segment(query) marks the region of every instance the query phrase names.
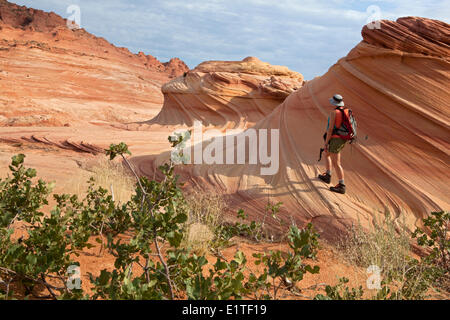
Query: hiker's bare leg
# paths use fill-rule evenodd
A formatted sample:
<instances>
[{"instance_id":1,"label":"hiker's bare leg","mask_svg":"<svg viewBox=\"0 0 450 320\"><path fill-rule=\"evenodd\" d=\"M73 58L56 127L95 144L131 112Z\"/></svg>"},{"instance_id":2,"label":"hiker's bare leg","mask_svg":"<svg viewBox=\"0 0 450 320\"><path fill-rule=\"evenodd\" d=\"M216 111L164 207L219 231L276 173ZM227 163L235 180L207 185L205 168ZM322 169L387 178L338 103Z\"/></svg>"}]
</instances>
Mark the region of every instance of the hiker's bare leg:
<instances>
[{"instance_id":1,"label":"hiker's bare leg","mask_svg":"<svg viewBox=\"0 0 450 320\"><path fill-rule=\"evenodd\" d=\"M330 155L331 154L327 151L325 151L325 155L326 167L327 172L331 172L332 165L332 161Z\"/></svg>"},{"instance_id":2,"label":"hiker's bare leg","mask_svg":"<svg viewBox=\"0 0 450 320\"><path fill-rule=\"evenodd\" d=\"M341 157L340 153L330 153L331 155L331 160L336 170L337 174L339 180L344 180L344 173L343 169L341 165Z\"/></svg>"}]
</instances>

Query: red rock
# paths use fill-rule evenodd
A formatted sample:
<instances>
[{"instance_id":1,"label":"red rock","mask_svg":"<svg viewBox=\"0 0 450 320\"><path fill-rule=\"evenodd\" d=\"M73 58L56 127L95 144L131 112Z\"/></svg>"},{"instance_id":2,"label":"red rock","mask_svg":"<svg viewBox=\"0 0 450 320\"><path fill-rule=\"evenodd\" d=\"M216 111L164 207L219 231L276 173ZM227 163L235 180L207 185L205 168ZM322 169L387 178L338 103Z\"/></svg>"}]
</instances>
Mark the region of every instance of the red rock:
<instances>
[{"instance_id":1,"label":"red rock","mask_svg":"<svg viewBox=\"0 0 450 320\"><path fill-rule=\"evenodd\" d=\"M284 67L271 65L263 62L256 58L250 57L240 61L211 61L202 63L193 70L164 85L162 89L165 99L163 108L158 116L150 122L150 124L173 125L186 125L191 126L195 120L199 120L206 126L210 125L223 128L247 128L266 116L274 110L276 106L297 88L301 87L303 83L303 76ZM172 59L166 67L180 66L176 70L184 71L184 63L178 59Z\"/></svg>"},{"instance_id":2,"label":"red rock","mask_svg":"<svg viewBox=\"0 0 450 320\"><path fill-rule=\"evenodd\" d=\"M386 20L381 21L380 25L380 29L369 29L366 25L362 31L363 42L379 47L411 53L416 53L440 57L448 60L450 53L450 25L442 21L413 17L405 17L399 19L395 22Z\"/></svg>"},{"instance_id":3,"label":"red rock","mask_svg":"<svg viewBox=\"0 0 450 320\"><path fill-rule=\"evenodd\" d=\"M19 15L8 11L13 5L0 0L1 27L0 56L2 67L0 85L0 139L3 151L12 142L45 146L45 150L26 149L27 161L49 180L65 183L81 172L74 160L86 160L90 155L99 153L111 143L126 142L135 156L131 160L140 174L153 178L156 167L168 159L167 136L173 129L191 125L196 118L212 129L239 128L278 129L280 134L279 172L272 176L261 176L261 165L204 165L179 167L179 172L190 187L209 189L226 194L232 209L243 208L254 219L261 220L268 198L273 203L284 202L279 216L286 222L294 221L302 226L311 221L326 239L336 239L350 224L359 222L368 227L388 209L398 225L411 230L431 211L449 208L450 118L450 98L449 25L440 21L411 17L382 22L380 30L363 29L363 41L323 75L305 83L302 76L283 67L274 67L250 57L238 62L209 61L164 86L164 109L161 87L176 72L186 70L179 60L159 65L154 57L132 54L127 48L118 48L84 30L68 30L62 18L17 6ZM317 160L330 108L328 100L335 92L343 95L347 105L353 109L359 124L359 143L345 149L342 154L348 192L345 196L333 194L315 177L325 169ZM11 153L1 152L0 159L6 169ZM141 126L141 122L152 118L161 111L151 127ZM132 131L130 123L144 131ZM63 152L52 152L46 148L54 148ZM27 16L33 18L23 26Z\"/></svg>"},{"instance_id":4,"label":"red rock","mask_svg":"<svg viewBox=\"0 0 450 320\"><path fill-rule=\"evenodd\" d=\"M16 28L23 28L30 27L39 32L49 32L59 26L65 26L67 22L63 18L53 13L48 13L41 10L37 10L23 6L19 6L4 0L0 0L0 17L1 23Z\"/></svg>"},{"instance_id":5,"label":"red rock","mask_svg":"<svg viewBox=\"0 0 450 320\"><path fill-rule=\"evenodd\" d=\"M296 221L301 227L310 222L329 240L335 240L355 222L367 227L384 218L384 213L388 210L399 227L414 230L430 212L450 209L450 172L447 167L450 162L450 79L449 25L443 22L422 18L401 18L397 22L383 21L380 30L363 29L364 40L345 57L332 66L326 74L306 83L251 129L279 129L279 170L274 176L261 176L261 168L265 165L207 165L181 166L179 173L190 186L223 193L231 200L232 210L242 208L254 219L260 220L269 198L272 203L283 202L283 208L279 215L287 224ZM204 123L214 123L211 111L207 110L211 103L206 97L222 97L235 91L247 95L259 85L254 79L225 73L228 67L226 63L206 63L189 72L185 80L178 79L164 87L165 107L171 105L171 113L176 119L176 107L196 111L199 116L206 116ZM337 93L342 95L347 106L352 109L358 121L358 143L345 148L341 156L346 175L347 195L338 195L330 192L327 186L315 177L325 170L323 163L317 162L329 113L333 110L328 99ZM156 158L152 165L149 156L132 159L141 172L151 176L152 169L167 160L167 154ZM232 104L236 110L251 110L241 99ZM236 145L225 147L222 154L237 153ZM271 87L284 87L270 78ZM336 174L333 174L332 184L337 184ZM247 148L246 159L251 155ZM217 119L216 125L223 126Z\"/></svg>"},{"instance_id":6,"label":"red rock","mask_svg":"<svg viewBox=\"0 0 450 320\"><path fill-rule=\"evenodd\" d=\"M165 72L170 74L171 77L177 77L182 75L186 72L189 71L189 67L181 60L178 58L172 58L169 62L163 63L164 68Z\"/></svg>"},{"instance_id":7,"label":"red rock","mask_svg":"<svg viewBox=\"0 0 450 320\"><path fill-rule=\"evenodd\" d=\"M160 87L171 78L182 74L189 69L180 59L173 59L165 65L152 56L141 52L135 55L125 48L117 48L104 39L93 35L82 29L72 30L67 27L66 20L55 14L15 5L4 0L0 0L1 45L0 58L2 69L9 74L0 81L1 101L0 115L9 119L9 125L61 126L65 123L78 124L88 121L102 121L133 122L154 117L159 111L163 100ZM40 117L43 113L49 118L44 122Z\"/></svg>"}]
</instances>

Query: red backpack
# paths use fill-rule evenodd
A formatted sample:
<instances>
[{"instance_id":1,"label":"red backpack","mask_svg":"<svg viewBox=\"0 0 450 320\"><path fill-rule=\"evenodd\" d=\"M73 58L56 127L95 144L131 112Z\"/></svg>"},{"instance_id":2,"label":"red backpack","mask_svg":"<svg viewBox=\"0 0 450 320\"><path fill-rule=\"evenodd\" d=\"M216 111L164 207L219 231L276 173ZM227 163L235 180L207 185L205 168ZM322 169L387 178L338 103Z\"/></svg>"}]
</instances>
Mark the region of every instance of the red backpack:
<instances>
[{"instance_id":1,"label":"red backpack","mask_svg":"<svg viewBox=\"0 0 450 320\"><path fill-rule=\"evenodd\" d=\"M345 140L349 140L352 141L356 139L357 131L357 123L355 118L354 117L351 109L340 107L339 107L335 109L340 111L342 115L342 122L340 127L333 130L333 135L337 135L341 138ZM344 111L347 110L347 112Z\"/></svg>"}]
</instances>

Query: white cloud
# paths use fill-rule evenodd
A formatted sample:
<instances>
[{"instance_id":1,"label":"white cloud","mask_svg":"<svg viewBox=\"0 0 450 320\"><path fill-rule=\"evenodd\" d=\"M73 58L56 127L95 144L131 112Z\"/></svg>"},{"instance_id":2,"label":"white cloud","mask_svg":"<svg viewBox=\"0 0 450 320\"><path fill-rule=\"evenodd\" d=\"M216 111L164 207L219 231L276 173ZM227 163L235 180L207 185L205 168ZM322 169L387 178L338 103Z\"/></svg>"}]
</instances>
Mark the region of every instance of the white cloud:
<instances>
[{"instance_id":1,"label":"white cloud","mask_svg":"<svg viewBox=\"0 0 450 320\"><path fill-rule=\"evenodd\" d=\"M48 11L52 10L61 15L66 16L66 9L71 3L80 5L82 12L82 26L95 35L104 37L115 45L128 47L134 52L143 51L162 59L168 59L175 56L180 57L193 67L205 60L219 59L228 60L242 59L250 54L273 64L284 65L305 75L308 80L323 73L341 57L347 54L361 39L360 31L370 15L366 9L371 5L379 6L382 18L395 19L401 16L414 15L450 21L450 0L432 0L428 1L408 0L280 0L273 1L261 0L109 0L98 1L78 0L16 0L17 3Z\"/></svg>"}]
</instances>

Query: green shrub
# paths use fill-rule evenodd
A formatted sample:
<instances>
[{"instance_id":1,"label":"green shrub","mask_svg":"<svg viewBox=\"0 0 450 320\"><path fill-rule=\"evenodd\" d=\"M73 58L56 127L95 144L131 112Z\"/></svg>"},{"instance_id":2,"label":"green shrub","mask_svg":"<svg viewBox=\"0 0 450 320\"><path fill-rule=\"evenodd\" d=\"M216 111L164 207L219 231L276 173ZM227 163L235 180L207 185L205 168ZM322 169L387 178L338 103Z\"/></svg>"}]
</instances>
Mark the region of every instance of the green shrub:
<instances>
[{"instance_id":1,"label":"green shrub","mask_svg":"<svg viewBox=\"0 0 450 320\"><path fill-rule=\"evenodd\" d=\"M245 210L240 209L237 213L237 220L234 224L226 223L219 224L216 228L215 233L215 237L213 243L213 245L217 248L228 246L231 238L238 236L244 237L255 241L259 240L258 236L261 234L262 224L255 221L247 222L248 216L244 211Z\"/></svg>"},{"instance_id":2,"label":"green shrub","mask_svg":"<svg viewBox=\"0 0 450 320\"><path fill-rule=\"evenodd\" d=\"M286 253L278 250L266 253L252 254L257 259L255 263L257 265L261 264L265 266L264 273L258 276L250 275L249 284L253 286L252 290L256 292L262 290L267 293L263 298L269 298L276 299L279 291L283 286L293 288L297 283L301 281L306 273L310 273L314 274L319 273L319 267L305 264L304 259L313 258L316 256L318 245L318 239L319 235L315 233L312 225L308 224L307 228L300 230L295 226L291 226L288 235L290 251Z\"/></svg>"},{"instance_id":3,"label":"green shrub","mask_svg":"<svg viewBox=\"0 0 450 320\"><path fill-rule=\"evenodd\" d=\"M449 212L439 211L441 212L432 212L430 217L424 219L423 222L425 227L429 229L429 235L419 228L413 233L413 238L417 238L417 244L431 251L426 258L430 262L440 267L445 274L448 274L450 270L450 240L448 232L449 232L450 214Z\"/></svg>"},{"instance_id":4,"label":"green shrub","mask_svg":"<svg viewBox=\"0 0 450 320\"><path fill-rule=\"evenodd\" d=\"M428 233L418 228L412 235L401 231L399 233L388 213L383 224L376 224L373 232L368 232L359 227L352 229L349 237L345 239L341 248L349 261L363 267L374 265L381 267L381 287L372 298L378 300L421 300L429 297L429 290L437 286L442 288L448 292L449 274L449 250L450 246L448 237L449 213L441 212L433 212L430 217L423 219L424 226L428 228ZM320 295L315 298L322 299L360 299L363 293L362 288L356 289L350 289L345 286L347 279L343 278L336 287L327 286L326 290L327 296ZM428 250L427 254L419 259L411 258L410 253L410 243L411 239L416 239L418 245Z\"/></svg>"},{"instance_id":5,"label":"green shrub","mask_svg":"<svg viewBox=\"0 0 450 320\"><path fill-rule=\"evenodd\" d=\"M188 215L186 201L177 183L177 178L174 174L174 164L170 162L160 168L165 178L160 182L137 177L139 183L130 205L132 220L126 231L133 231L133 237L126 243L114 239L112 235L108 235L108 249L116 258L114 271L103 270L99 277L90 276L95 287L93 299L173 299L177 298L200 299L239 299L253 295L259 296L259 292L266 291L265 298L276 298L279 289L289 281L294 282L301 281L306 272L317 273L319 269L303 263L302 258L309 258L315 256L318 235L314 233L311 225L304 230L299 230L296 226L290 229L290 244L292 251L285 255L278 251L272 251L267 254L256 256L259 262L267 266L262 274L251 273L248 281L244 277L247 260L243 252L237 252L233 260L229 262L218 258L212 268L205 272L208 261L204 255L197 255L181 245ZM129 152L126 146L113 146L107 151L112 160L119 155L131 167L124 155ZM228 231L230 235L249 231L248 227L238 223ZM246 218L242 210L238 214L241 219ZM172 140L173 147L181 142ZM133 272L137 267L140 271L135 276ZM224 229L217 229L221 236Z\"/></svg>"},{"instance_id":6,"label":"green shrub","mask_svg":"<svg viewBox=\"0 0 450 320\"><path fill-rule=\"evenodd\" d=\"M11 176L0 180L0 297L7 299L14 297L12 286L22 289L25 297L64 299L182 299L204 300L219 299L278 299L282 290L292 290L308 273L317 274L320 268L306 261L316 258L319 236L310 223L304 230L292 225L287 235L289 249L285 252L277 250L254 254L255 264L263 267L261 272L254 272L248 268L246 255L239 250L230 261L219 257L212 263L206 259L206 250L200 252L185 239L189 229L197 223L207 226L212 233L212 240L207 243L213 248L222 248L233 236L242 236L257 241L268 240L264 227L268 217L280 222L277 216L282 203L273 204L269 202L262 222L250 221L243 210L239 210L235 224L224 224L219 221L223 202L210 195L201 200L186 199L174 171L176 166L171 161L159 168L164 178L160 182L137 176L125 155L130 154L126 143L110 146L107 153L111 160L119 156L136 178L136 188L130 200L118 202L106 189L97 186L93 179L89 180L86 196L80 199L75 195L54 195L57 206L46 215L42 210L47 204L53 185L40 180L36 181L36 170L24 167L24 155L13 156L10 167ZM425 299L431 287L448 290L450 240L448 236L449 212L433 212L423 223L426 230L418 229L411 236L427 253L420 259L410 258L410 235L399 229L388 213L383 223L376 223L372 233L355 226L342 247L349 261L363 267L378 265L382 271L381 287L371 299ZM73 259L83 249L93 247L88 242L92 237L115 257L113 271L102 270L98 276L89 275L94 294L88 296L81 289L69 287L69 269L79 264ZM363 299L363 287L349 289L347 278L341 278L336 286L326 286L324 295L317 295L315 299L354 300ZM170 140L174 148L181 142L179 138ZM126 241L117 235L125 233L131 235ZM45 290L49 295L40 295Z\"/></svg>"},{"instance_id":7,"label":"green shrub","mask_svg":"<svg viewBox=\"0 0 450 320\"><path fill-rule=\"evenodd\" d=\"M71 255L87 246L85 241L75 241L76 235L67 232L72 222L72 217L65 214L61 207L56 207L48 217L41 211L42 207L48 204L47 198L51 192L52 185L40 180L34 184L33 180L36 176L36 170L25 168L24 163L25 156L21 154L13 157L10 167L12 176L0 181L0 277L5 285L2 290L4 298L11 298L14 293L9 289L12 282L24 290L25 295L39 296L34 290L45 287L53 298L63 294L67 296L80 293L80 290L72 290L67 287L68 276L67 269L77 263L71 259ZM14 236L15 232L14 224L20 223L26 225L26 231L18 238Z\"/></svg>"},{"instance_id":8,"label":"green shrub","mask_svg":"<svg viewBox=\"0 0 450 320\"><path fill-rule=\"evenodd\" d=\"M313 300L358 300L362 299L364 292L362 286L357 289L355 288L349 289L346 285L349 281L349 279L344 277L339 279L339 283L334 286L327 285L325 289L327 295L318 294Z\"/></svg>"}]
</instances>

